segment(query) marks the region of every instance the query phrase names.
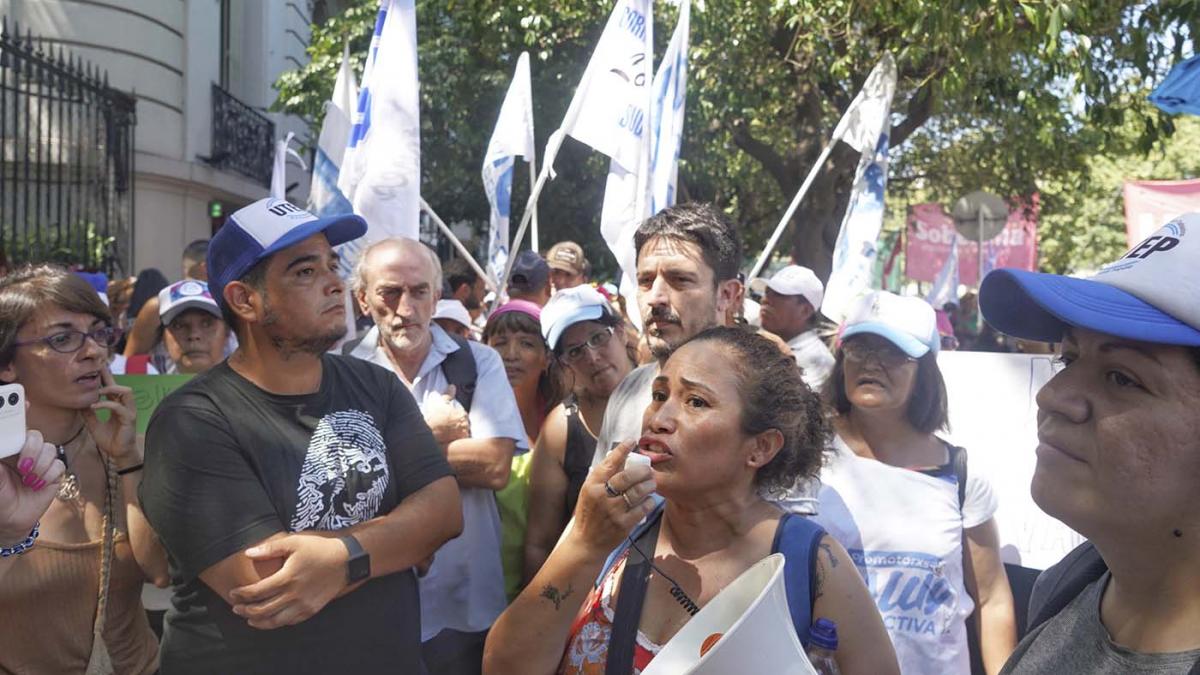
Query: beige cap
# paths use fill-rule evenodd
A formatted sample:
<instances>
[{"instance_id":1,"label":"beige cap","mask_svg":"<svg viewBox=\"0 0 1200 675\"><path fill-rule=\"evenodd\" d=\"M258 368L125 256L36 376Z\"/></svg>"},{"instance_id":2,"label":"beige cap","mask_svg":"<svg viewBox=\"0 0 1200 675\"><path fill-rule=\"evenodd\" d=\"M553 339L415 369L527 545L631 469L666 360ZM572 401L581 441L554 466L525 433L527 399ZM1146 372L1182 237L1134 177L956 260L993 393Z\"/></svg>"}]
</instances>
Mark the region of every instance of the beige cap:
<instances>
[{"instance_id":1,"label":"beige cap","mask_svg":"<svg viewBox=\"0 0 1200 675\"><path fill-rule=\"evenodd\" d=\"M577 243L570 241L563 241L556 244L550 248L546 256L546 260L550 268L564 271L574 274L585 274L587 263L583 250Z\"/></svg>"}]
</instances>

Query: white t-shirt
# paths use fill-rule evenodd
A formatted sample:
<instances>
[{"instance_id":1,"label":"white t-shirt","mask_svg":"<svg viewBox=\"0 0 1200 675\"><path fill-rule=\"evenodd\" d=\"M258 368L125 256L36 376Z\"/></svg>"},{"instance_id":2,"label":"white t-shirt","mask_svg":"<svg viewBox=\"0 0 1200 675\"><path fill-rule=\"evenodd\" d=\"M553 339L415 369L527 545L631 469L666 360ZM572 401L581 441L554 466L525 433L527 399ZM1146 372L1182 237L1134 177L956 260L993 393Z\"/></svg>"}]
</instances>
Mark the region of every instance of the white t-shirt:
<instances>
[{"instance_id":1,"label":"white t-shirt","mask_svg":"<svg viewBox=\"0 0 1200 675\"><path fill-rule=\"evenodd\" d=\"M832 372L835 362L835 358L819 335L816 329L799 334L787 343L792 351L795 359L802 370L802 378L809 387L815 391L819 391Z\"/></svg>"},{"instance_id":2,"label":"white t-shirt","mask_svg":"<svg viewBox=\"0 0 1200 675\"><path fill-rule=\"evenodd\" d=\"M856 456L840 437L835 437L829 460L821 475L820 512L814 519L849 551L880 611L898 658L901 672L907 675L967 675L970 671L965 621L975 607L963 582L963 529L982 525L994 515L998 503L987 480L968 471L965 501L960 511L957 483L952 473L936 476Z\"/></svg>"},{"instance_id":3,"label":"white t-shirt","mask_svg":"<svg viewBox=\"0 0 1200 675\"><path fill-rule=\"evenodd\" d=\"M507 605L500 553L500 521L493 491L480 488L460 488L463 511L463 530L461 535L443 545L436 553L430 570L419 582L420 592L422 640L429 641L445 628L471 633L487 630ZM528 442L515 398L498 353L490 347L474 342L469 342L477 367L476 387L468 415L472 438L508 438L516 441L517 454L528 450ZM432 345L410 389L419 406L423 408L429 401L439 400L449 385L441 366L447 355L459 349L458 344L437 325L431 323ZM373 327L351 353L395 372L392 362L378 347L378 327Z\"/></svg>"}]
</instances>

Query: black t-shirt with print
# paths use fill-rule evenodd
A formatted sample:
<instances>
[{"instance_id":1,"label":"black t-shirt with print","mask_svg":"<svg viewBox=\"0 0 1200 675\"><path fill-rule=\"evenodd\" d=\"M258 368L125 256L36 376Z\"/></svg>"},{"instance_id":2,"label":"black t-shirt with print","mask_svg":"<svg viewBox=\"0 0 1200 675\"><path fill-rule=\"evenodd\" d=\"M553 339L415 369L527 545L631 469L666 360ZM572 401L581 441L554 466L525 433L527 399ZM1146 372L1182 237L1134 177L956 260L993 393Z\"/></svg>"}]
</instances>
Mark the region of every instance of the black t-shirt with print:
<instances>
[{"instance_id":1,"label":"black t-shirt with print","mask_svg":"<svg viewBox=\"0 0 1200 675\"><path fill-rule=\"evenodd\" d=\"M147 430L145 469L140 495L145 514L168 552L174 594L162 646L162 673L234 673L423 672L420 656L420 612L416 577L411 570L371 580L354 592L330 602L321 612L299 625L265 631L251 628L197 576L212 565L276 533L310 530L338 530L388 513L409 495L452 472L413 399L392 373L359 359L325 355L320 389L311 395L281 396L264 392L223 363L188 383L159 404Z\"/></svg>"}]
</instances>

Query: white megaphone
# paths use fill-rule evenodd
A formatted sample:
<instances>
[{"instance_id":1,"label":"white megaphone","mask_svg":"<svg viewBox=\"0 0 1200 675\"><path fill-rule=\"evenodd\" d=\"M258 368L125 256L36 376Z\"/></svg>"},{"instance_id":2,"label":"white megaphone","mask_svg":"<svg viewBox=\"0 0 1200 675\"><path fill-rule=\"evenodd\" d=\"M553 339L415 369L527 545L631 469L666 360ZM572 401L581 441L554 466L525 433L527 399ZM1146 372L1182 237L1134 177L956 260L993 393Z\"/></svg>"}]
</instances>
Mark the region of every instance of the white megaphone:
<instances>
[{"instance_id":1,"label":"white megaphone","mask_svg":"<svg viewBox=\"0 0 1200 675\"><path fill-rule=\"evenodd\" d=\"M797 636L788 607L783 576L784 555L777 553L765 558L748 569L717 595L674 636L649 663L641 675L726 675L746 673L771 673L775 675L816 675Z\"/></svg>"}]
</instances>

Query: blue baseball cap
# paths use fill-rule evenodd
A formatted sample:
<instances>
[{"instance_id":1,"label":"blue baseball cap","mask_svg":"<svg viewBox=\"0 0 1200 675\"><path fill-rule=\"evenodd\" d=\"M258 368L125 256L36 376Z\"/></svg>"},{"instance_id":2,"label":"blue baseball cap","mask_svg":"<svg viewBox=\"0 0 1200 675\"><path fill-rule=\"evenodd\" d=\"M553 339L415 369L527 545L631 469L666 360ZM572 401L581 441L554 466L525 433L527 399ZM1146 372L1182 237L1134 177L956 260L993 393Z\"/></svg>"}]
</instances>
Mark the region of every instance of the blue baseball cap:
<instances>
[{"instance_id":1,"label":"blue baseball cap","mask_svg":"<svg viewBox=\"0 0 1200 675\"><path fill-rule=\"evenodd\" d=\"M855 335L872 334L884 337L911 358L920 358L931 352L935 354L939 351L940 341L935 313L932 307L921 298L900 296L886 291L874 291L858 297L852 301L840 331L840 339L844 341Z\"/></svg>"},{"instance_id":2,"label":"blue baseball cap","mask_svg":"<svg viewBox=\"0 0 1200 675\"><path fill-rule=\"evenodd\" d=\"M296 244L318 233L324 233L332 247L360 237L367 232L367 223L360 216L348 214L318 218L305 210L282 199L266 198L253 203L231 214L225 223L211 239L207 255L208 285L215 302L224 309L223 289L226 284L242 277L257 263L273 254Z\"/></svg>"},{"instance_id":3,"label":"blue baseball cap","mask_svg":"<svg viewBox=\"0 0 1200 675\"><path fill-rule=\"evenodd\" d=\"M537 252L530 250L523 250L517 254L517 257L513 264L508 285L510 292L525 293L532 293L544 288L549 281L549 265Z\"/></svg>"},{"instance_id":4,"label":"blue baseball cap","mask_svg":"<svg viewBox=\"0 0 1200 675\"><path fill-rule=\"evenodd\" d=\"M1020 338L1048 342L1060 342L1067 327L1078 327L1131 340L1185 346L1200 346L1200 239L1200 214L1184 214L1167 224L1116 261L1104 266L1095 276L1086 279L1009 269L996 270L984 278L980 291L980 307L985 319L999 331Z\"/></svg>"}]
</instances>

